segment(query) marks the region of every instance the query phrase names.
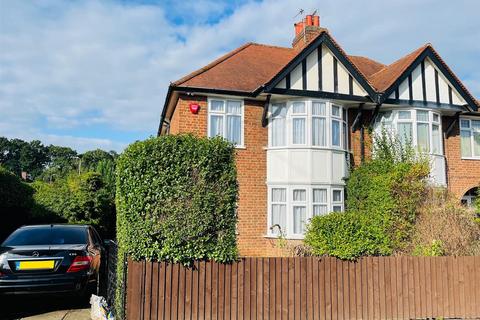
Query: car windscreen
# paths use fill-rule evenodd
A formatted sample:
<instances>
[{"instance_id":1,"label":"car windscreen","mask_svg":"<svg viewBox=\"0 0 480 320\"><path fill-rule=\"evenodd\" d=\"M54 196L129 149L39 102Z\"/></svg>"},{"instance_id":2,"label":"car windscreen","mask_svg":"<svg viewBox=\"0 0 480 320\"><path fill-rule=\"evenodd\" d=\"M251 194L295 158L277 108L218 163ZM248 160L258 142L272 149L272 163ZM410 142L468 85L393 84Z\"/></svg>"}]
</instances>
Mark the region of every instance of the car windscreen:
<instances>
[{"instance_id":1,"label":"car windscreen","mask_svg":"<svg viewBox=\"0 0 480 320\"><path fill-rule=\"evenodd\" d=\"M62 227L54 226L56 227L45 226L47 227L24 228L18 229L8 237L2 245L5 246L38 245L51 245L74 244L87 244L87 238L86 229L82 227Z\"/></svg>"}]
</instances>

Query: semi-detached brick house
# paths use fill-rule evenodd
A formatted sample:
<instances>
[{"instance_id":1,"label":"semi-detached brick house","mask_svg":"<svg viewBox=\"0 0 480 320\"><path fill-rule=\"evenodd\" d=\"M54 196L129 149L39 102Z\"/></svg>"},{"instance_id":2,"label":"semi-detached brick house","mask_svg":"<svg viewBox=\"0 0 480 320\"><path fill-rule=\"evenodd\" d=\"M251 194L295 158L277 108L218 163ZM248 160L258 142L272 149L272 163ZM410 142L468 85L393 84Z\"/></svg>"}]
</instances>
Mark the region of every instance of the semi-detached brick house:
<instances>
[{"instance_id":1,"label":"semi-detached brick house","mask_svg":"<svg viewBox=\"0 0 480 320\"><path fill-rule=\"evenodd\" d=\"M480 104L469 92L429 43L388 66L365 57L347 55L327 30L319 26L319 16L308 16L295 26L296 35L291 48L248 43L170 85L161 118L159 134L193 133L199 136L223 136L237 145L237 165L240 190L238 206L238 244L242 255L265 256L281 254L276 238L280 231L289 239L296 240L302 239L306 222L310 217L344 209L344 185L351 165L355 165L369 155L369 134L364 128L371 126L376 129L384 127L396 132L401 139L408 139L430 156L432 165L431 174L433 183L445 186L466 203L470 203L480 182Z\"/></svg>"}]
</instances>

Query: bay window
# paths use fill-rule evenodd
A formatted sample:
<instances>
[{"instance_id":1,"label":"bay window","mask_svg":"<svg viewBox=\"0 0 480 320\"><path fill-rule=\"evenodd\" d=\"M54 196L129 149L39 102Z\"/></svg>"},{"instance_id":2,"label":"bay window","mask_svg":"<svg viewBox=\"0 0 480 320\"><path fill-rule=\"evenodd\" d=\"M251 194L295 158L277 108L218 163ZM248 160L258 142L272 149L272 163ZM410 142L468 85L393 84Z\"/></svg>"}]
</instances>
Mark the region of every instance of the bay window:
<instances>
[{"instance_id":1,"label":"bay window","mask_svg":"<svg viewBox=\"0 0 480 320\"><path fill-rule=\"evenodd\" d=\"M243 146L243 102L240 100L224 100L214 98L216 99L209 99L208 104L208 136L211 137L220 136L233 143L237 146Z\"/></svg>"},{"instance_id":2,"label":"bay window","mask_svg":"<svg viewBox=\"0 0 480 320\"><path fill-rule=\"evenodd\" d=\"M272 147L315 147L332 148L346 150L348 145L347 110L341 106L322 101L310 100L305 101L296 101L278 102L270 104L269 146Z\"/></svg>"},{"instance_id":3,"label":"bay window","mask_svg":"<svg viewBox=\"0 0 480 320\"><path fill-rule=\"evenodd\" d=\"M480 118L479 120L467 118L460 118L460 125L461 147L461 152L462 158L480 159Z\"/></svg>"},{"instance_id":4,"label":"bay window","mask_svg":"<svg viewBox=\"0 0 480 320\"><path fill-rule=\"evenodd\" d=\"M343 187L338 186L320 185L287 185L283 186L270 186L268 199L269 205L269 228L268 236L284 236L288 238L302 238L305 233L307 224L312 217L324 215L330 212L336 212L343 211L344 207Z\"/></svg>"},{"instance_id":5,"label":"bay window","mask_svg":"<svg viewBox=\"0 0 480 320\"><path fill-rule=\"evenodd\" d=\"M440 115L428 110L421 110L412 109L408 110L389 110L380 112L376 120L375 128L377 133L383 128L389 132L396 134L403 145L409 143L416 147L419 151L435 155L443 155L441 121Z\"/></svg>"}]
</instances>

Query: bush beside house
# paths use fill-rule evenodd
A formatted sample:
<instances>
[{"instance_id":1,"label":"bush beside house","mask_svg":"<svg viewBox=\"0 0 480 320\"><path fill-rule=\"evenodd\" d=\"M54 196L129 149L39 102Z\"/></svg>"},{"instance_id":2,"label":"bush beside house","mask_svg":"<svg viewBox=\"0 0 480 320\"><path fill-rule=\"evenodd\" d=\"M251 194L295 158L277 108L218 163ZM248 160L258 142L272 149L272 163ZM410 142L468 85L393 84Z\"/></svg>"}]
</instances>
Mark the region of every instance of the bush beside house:
<instances>
[{"instance_id":1,"label":"bush beside house","mask_svg":"<svg viewBox=\"0 0 480 320\"><path fill-rule=\"evenodd\" d=\"M238 190L235 163L235 150L233 145L220 138L208 139L195 137L191 135L168 135L131 144L117 160L117 236L120 260L125 252L133 259L161 260L188 264L194 260L206 259L221 262L229 262L237 259L236 232L236 206ZM123 265L119 263L118 272L122 273Z\"/></svg>"}]
</instances>

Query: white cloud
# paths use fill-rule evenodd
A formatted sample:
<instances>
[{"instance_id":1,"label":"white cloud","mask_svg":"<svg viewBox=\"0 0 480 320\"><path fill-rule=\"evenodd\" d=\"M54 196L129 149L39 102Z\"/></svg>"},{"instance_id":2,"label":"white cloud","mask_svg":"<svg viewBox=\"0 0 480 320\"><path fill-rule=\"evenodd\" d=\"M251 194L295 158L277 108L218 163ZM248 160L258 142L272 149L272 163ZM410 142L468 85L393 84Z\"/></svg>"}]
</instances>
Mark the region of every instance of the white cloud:
<instances>
[{"instance_id":1,"label":"white cloud","mask_svg":"<svg viewBox=\"0 0 480 320\"><path fill-rule=\"evenodd\" d=\"M107 1L32 1L0 0L0 134L30 139L39 137L49 143L56 141L78 148L85 148L89 142L94 146L121 148L129 142L118 137L117 132L129 132L140 137L155 134L168 83L177 79L247 41L252 41L289 46L293 36L294 17L300 6L298 1L273 1L234 3L211 1L168 1L160 5L152 5ZM302 1L301 6L307 11L319 10L322 25L327 26L348 53L364 55L389 63L426 42L432 42L440 53L476 96L480 96L480 63L479 18L480 2L474 1L419 1L410 0L396 1L330 1ZM88 131L100 125L106 128L95 140L89 135L64 134L65 130Z\"/></svg>"}]
</instances>

